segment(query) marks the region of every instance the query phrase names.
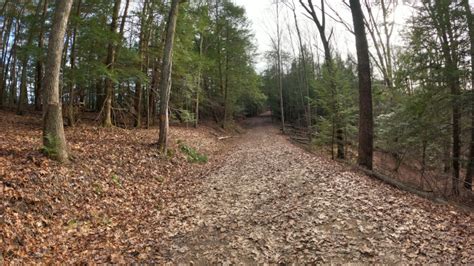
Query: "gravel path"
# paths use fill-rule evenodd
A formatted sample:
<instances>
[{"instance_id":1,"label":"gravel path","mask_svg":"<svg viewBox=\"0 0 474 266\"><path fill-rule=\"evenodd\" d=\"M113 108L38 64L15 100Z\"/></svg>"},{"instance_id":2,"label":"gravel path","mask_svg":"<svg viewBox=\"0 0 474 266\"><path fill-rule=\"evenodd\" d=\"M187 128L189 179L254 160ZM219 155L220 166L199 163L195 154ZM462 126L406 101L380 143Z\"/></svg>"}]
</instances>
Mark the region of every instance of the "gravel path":
<instances>
[{"instance_id":1,"label":"gravel path","mask_svg":"<svg viewBox=\"0 0 474 266\"><path fill-rule=\"evenodd\" d=\"M208 175L190 196L180 199L163 211L170 217L161 247L157 250L158 262L206 264L211 263L242 263L246 264L258 262L279 263L307 263L374 262L398 263L403 262L474 263L474 215L446 205L439 205L413 195L398 190L323 158L308 153L290 143L265 117L251 120L252 128L236 143L235 148L224 161L221 167Z\"/></svg>"}]
</instances>

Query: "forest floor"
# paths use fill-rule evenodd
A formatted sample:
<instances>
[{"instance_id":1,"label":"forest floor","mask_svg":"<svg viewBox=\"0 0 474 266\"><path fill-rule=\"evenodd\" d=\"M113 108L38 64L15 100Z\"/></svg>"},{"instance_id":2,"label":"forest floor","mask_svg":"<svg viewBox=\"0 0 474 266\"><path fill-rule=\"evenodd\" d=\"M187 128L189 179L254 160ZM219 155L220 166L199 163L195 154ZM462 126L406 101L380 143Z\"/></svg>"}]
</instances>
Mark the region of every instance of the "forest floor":
<instances>
[{"instance_id":1,"label":"forest floor","mask_svg":"<svg viewBox=\"0 0 474 266\"><path fill-rule=\"evenodd\" d=\"M158 159L152 144L157 135L156 130L110 130L87 127L66 130L76 160L68 165L59 165L44 158L33 147L39 147L39 128L34 121L13 122L1 121L0 158L0 196L3 192L0 221L5 227L0 229L3 260L15 262L109 262L188 263L201 264L234 262L305 263L370 262L403 263L474 263L474 214L449 205L438 204L394 188L320 156L309 153L289 142L265 116L247 120L248 131L239 137L218 141L213 130L204 126L200 130L172 127L172 142L182 139L210 157L208 164L191 164L178 152L169 160Z\"/></svg>"}]
</instances>

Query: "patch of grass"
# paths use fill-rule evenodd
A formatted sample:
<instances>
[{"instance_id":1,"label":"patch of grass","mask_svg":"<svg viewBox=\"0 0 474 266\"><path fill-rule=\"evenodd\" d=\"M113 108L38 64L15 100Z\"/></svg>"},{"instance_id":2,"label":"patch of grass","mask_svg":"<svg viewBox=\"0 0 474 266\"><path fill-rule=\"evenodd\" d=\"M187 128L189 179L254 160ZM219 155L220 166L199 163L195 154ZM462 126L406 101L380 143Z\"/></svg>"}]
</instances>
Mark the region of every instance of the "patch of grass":
<instances>
[{"instance_id":1,"label":"patch of grass","mask_svg":"<svg viewBox=\"0 0 474 266\"><path fill-rule=\"evenodd\" d=\"M103 225L107 226L112 224L112 222L110 218L106 216L104 216L101 221L102 225Z\"/></svg>"},{"instance_id":2,"label":"patch of grass","mask_svg":"<svg viewBox=\"0 0 474 266\"><path fill-rule=\"evenodd\" d=\"M155 179L159 182L161 183L164 182L165 178L163 176L159 175L154 177L156 178Z\"/></svg>"},{"instance_id":3,"label":"patch of grass","mask_svg":"<svg viewBox=\"0 0 474 266\"><path fill-rule=\"evenodd\" d=\"M163 204L161 203L156 203L158 204L154 204L156 205L154 206L157 211L162 211L163 209Z\"/></svg>"},{"instance_id":4,"label":"patch of grass","mask_svg":"<svg viewBox=\"0 0 474 266\"><path fill-rule=\"evenodd\" d=\"M178 144L181 151L182 152L187 155L188 162L195 163L206 163L208 162L208 158L207 155L199 153L196 149L179 140L178 139Z\"/></svg>"},{"instance_id":5,"label":"patch of grass","mask_svg":"<svg viewBox=\"0 0 474 266\"><path fill-rule=\"evenodd\" d=\"M173 158L175 156L176 152L174 149L169 148L167 149L167 153L166 155L168 159Z\"/></svg>"},{"instance_id":6,"label":"patch of grass","mask_svg":"<svg viewBox=\"0 0 474 266\"><path fill-rule=\"evenodd\" d=\"M78 225L78 221L76 219L72 219L67 222L67 227L70 229L76 228Z\"/></svg>"},{"instance_id":7,"label":"patch of grass","mask_svg":"<svg viewBox=\"0 0 474 266\"><path fill-rule=\"evenodd\" d=\"M104 190L101 184L96 182L97 183L95 183L92 185L94 189L95 194L99 195L99 196L103 194Z\"/></svg>"},{"instance_id":8,"label":"patch of grass","mask_svg":"<svg viewBox=\"0 0 474 266\"><path fill-rule=\"evenodd\" d=\"M116 186L120 187L121 189L122 185L120 179L117 175L113 174L115 175L112 175L112 180Z\"/></svg>"}]
</instances>

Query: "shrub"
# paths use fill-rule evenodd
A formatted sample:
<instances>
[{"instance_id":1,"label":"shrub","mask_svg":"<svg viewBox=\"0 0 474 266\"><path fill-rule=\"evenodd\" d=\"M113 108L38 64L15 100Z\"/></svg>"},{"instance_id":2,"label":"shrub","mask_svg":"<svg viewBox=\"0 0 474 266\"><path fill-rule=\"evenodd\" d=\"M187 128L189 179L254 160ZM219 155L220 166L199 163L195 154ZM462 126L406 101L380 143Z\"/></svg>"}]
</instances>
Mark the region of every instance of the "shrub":
<instances>
[{"instance_id":1,"label":"shrub","mask_svg":"<svg viewBox=\"0 0 474 266\"><path fill-rule=\"evenodd\" d=\"M178 140L179 147L181 151L182 152L187 155L187 158L188 162L195 163L207 163L208 159L208 157L204 154L199 153L195 148L189 146L183 142L179 141Z\"/></svg>"}]
</instances>

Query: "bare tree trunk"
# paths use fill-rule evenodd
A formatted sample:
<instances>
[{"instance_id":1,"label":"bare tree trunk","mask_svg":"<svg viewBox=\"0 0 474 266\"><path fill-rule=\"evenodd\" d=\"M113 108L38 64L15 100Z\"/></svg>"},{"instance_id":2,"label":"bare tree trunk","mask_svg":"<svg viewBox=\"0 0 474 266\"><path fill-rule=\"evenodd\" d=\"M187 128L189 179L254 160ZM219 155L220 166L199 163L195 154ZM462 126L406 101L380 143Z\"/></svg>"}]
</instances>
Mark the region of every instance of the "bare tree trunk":
<instances>
[{"instance_id":1,"label":"bare tree trunk","mask_svg":"<svg viewBox=\"0 0 474 266\"><path fill-rule=\"evenodd\" d=\"M199 100L200 102L199 95L201 90L202 76L202 65L201 67L202 61L201 63L203 52L203 35L201 32L200 36L199 45L199 59L200 59L198 72L196 93L195 104L195 114L194 127L196 128L198 127L199 119Z\"/></svg>"},{"instance_id":2,"label":"bare tree trunk","mask_svg":"<svg viewBox=\"0 0 474 266\"><path fill-rule=\"evenodd\" d=\"M114 95L114 86L112 78L106 78L105 85L105 90L106 96L104 102L103 115L103 119L102 123L104 127L109 127L113 126L112 119L112 103ZM108 71L113 72L116 53L116 49L117 45L111 41L108 46L108 51L106 63ZM121 0L115 0L114 5L112 17L112 21L110 25L110 31L115 34L117 30L117 23Z\"/></svg>"},{"instance_id":3,"label":"bare tree trunk","mask_svg":"<svg viewBox=\"0 0 474 266\"><path fill-rule=\"evenodd\" d=\"M278 78L278 82L280 101L281 123L282 128L282 132L285 133L285 118L283 96L282 70L281 53L281 42L280 21L280 11L279 0L277 0L276 3L276 11L277 19L276 23L277 29L277 66Z\"/></svg>"},{"instance_id":4,"label":"bare tree trunk","mask_svg":"<svg viewBox=\"0 0 474 266\"><path fill-rule=\"evenodd\" d=\"M64 37L73 0L56 0L56 2L51 32L48 47L46 70L49 74L45 76L43 86L44 90L43 100L44 98L43 111L43 144L49 155L62 162L68 161L68 156L66 140L64 132L61 104L59 92L59 79L62 55L64 44Z\"/></svg>"},{"instance_id":5,"label":"bare tree trunk","mask_svg":"<svg viewBox=\"0 0 474 266\"><path fill-rule=\"evenodd\" d=\"M453 25L451 24L452 16L449 6L450 2L448 1L435 1L433 6L431 2L423 3L430 13L431 20L435 27L439 40L440 38L441 49L445 65L444 69L446 72L448 86L450 90L451 103L452 107L452 172L452 191L453 195L459 195L460 162L461 150L461 141L460 137L461 129L461 109L459 99L461 94L460 87L458 60L458 49L453 32Z\"/></svg>"},{"instance_id":6,"label":"bare tree trunk","mask_svg":"<svg viewBox=\"0 0 474 266\"><path fill-rule=\"evenodd\" d=\"M371 7L371 2L367 0L364 0L368 16L368 20L364 18L364 22L373 42L377 57L373 56L374 62L379 69L383 76L386 84L389 89L393 89L393 68L391 46L391 38L395 24L388 21L388 16L391 7L393 7L396 3L392 0L380 0L380 4L382 12L383 25L382 23L385 38L385 42L383 39L382 33L380 29Z\"/></svg>"},{"instance_id":7,"label":"bare tree trunk","mask_svg":"<svg viewBox=\"0 0 474 266\"><path fill-rule=\"evenodd\" d=\"M296 9L294 3L292 3L292 7L291 7L295 24L297 34L300 53L302 68L303 66L303 73L302 77L303 81L303 85L305 89L306 97L306 115L307 125L310 130L310 137L311 135L312 117L312 113L310 95L309 80L307 76L308 72L307 71L306 61L307 62L303 43L300 29L297 16L296 13Z\"/></svg>"},{"instance_id":8,"label":"bare tree trunk","mask_svg":"<svg viewBox=\"0 0 474 266\"><path fill-rule=\"evenodd\" d=\"M152 78L151 85L149 91L149 103L148 107L147 128L148 128L154 124L154 118L156 113L155 110L156 104L155 106L155 101L158 87L159 79L159 60L155 58L153 63Z\"/></svg>"},{"instance_id":9,"label":"bare tree trunk","mask_svg":"<svg viewBox=\"0 0 474 266\"><path fill-rule=\"evenodd\" d=\"M303 0L299 0L300 4L306 11L310 15L317 27L324 50L325 66L327 67L328 75L330 79L330 88L332 92L333 100L333 108L336 118L333 122L335 129L337 149L337 159L344 159L345 155L344 146L345 148L343 134L344 136L344 131L339 118L336 95L337 91L337 85L334 80L333 73L334 73L334 69L331 50L329 42L333 33L332 29L328 36L326 33L326 21L325 4L325 0L320 0L321 6L321 17L320 19L316 13L312 0L307 0L307 4L304 3Z\"/></svg>"},{"instance_id":10,"label":"bare tree trunk","mask_svg":"<svg viewBox=\"0 0 474 266\"><path fill-rule=\"evenodd\" d=\"M474 174L474 92L471 90L471 124L471 139L469 147L469 152L468 163L467 167L466 172L464 187L469 190L472 190L472 182ZM473 61L474 55L474 18L468 0L461 0L464 7L468 24L470 43L471 67L471 86L474 86L474 59Z\"/></svg>"},{"instance_id":11,"label":"bare tree trunk","mask_svg":"<svg viewBox=\"0 0 474 266\"><path fill-rule=\"evenodd\" d=\"M17 114L19 115L23 115L24 113L24 107L27 103L27 74L28 64L29 58L27 54L24 54L22 60L22 69L20 81L20 93L19 98L17 104ZM28 38L25 45L28 46L31 44L33 35L32 36L32 31L30 30Z\"/></svg>"},{"instance_id":12,"label":"bare tree trunk","mask_svg":"<svg viewBox=\"0 0 474 266\"><path fill-rule=\"evenodd\" d=\"M120 26L119 32L121 37L123 37L125 25L127 16L128 16L128 12L129 8L130 0L126 0L126 1L123 14L122 16L122 20Z\"/></svg>"},{"instance_id":13,"label":"bare tree trunk","mask_svg":"<svg viewBox=\"0 0 474 266\"><path fill-rule=\"evenodd\" d=\"M4 17L2 27L0 33L0 108L4 107L3 106L4 98L4 74L3 76L4 70L4 65L5 61L6 49L8 43L9 37L8 39L10 28L8 25L12 25L8 18ZM4 14L7 5L9 1L10 0L6 0L3 5L0 13Z\"/></svg>"},{"instance_id":14,"label":"bare tree trunk","mask_svg":"<svg viewBox=\"0 0 474 266\"><path fill-rule=\"evenodd\" d=\"M168 137L169 121L169 102L171 86L171 77L172 63L174 39L175 32L177 21L180 0L172 0L171 7L169 14L168 19L166 30L166 38L164 50L162 67L160 83L159 87L160 91L160 129L158 143L158 147L165 156L167 152Z\"/></svg>"},{"instance_id":15,"label":"bare tree trunk","mask_svg":"<svg viewBox=\"0 0 474 266\"><path fill-rule=\"evenodd\" d=\"M144 59L145 48L148 44L148 38L149 34L145 32L148 31L148 18L147 14L148 10L148 0L145 0L143 6L141 16L141 20L139 41L138 54L140 61L140 70L146 72L146 65ZM141 81L137 80L135 88L135 102L134 102L136 114L135 127L140 127L142 122L142 117L143 87Z\"/></svg>"},{"instance_id":16,"label":"bare tree trunk","mask_svg":"<svg viewBox=\"0 0 474 266\"><path fill-rule=\"evenodd\" d=\"M10 107L14 107L14 106L17 102L17 56L16 49L17 47L15 43L15 47L12 49L11 54L13 58L13 62L11 63L10 70L10 92L9 90L10 98L9 96Z\"/></svg>"},{"instance_id":17,"label":"bare tree trunk","mask_svg":"<svg viewBox=\"0 0 474 266\"><path fill-rule=\"evenodd\" d=\"M35 99L34 104L37 111L41 110L41 104L42 86L43 78L44 58L42 53L41 53L36 63L36 69L35 92ZM48 0L44 0L43 4L43 8L40 21L41 24L39 29L38 42L38 48L41 52L43 50L44 42L44 32L45 28L44 24L45 18L47 14Z\"/></svg>"},{"instance_id":18,"label":"bare tree trunk","mask_svg":"<svg viewBox=\"0 0 474 266\"><path fill-rule=\"evenodd\" d=\"M10 67L10 88L9 95L10 93L9 102L10 107L14 107L17 102L17 59L18 61L17 54L18 44L20 36L21 28L21 24L19 20L17 20L16 23L15 28L15 32L13 44L10 54L9 63L6 65ZM13 61L10 66L10 59L13 58ZM7 76L7 74L6 73L5 76L5 80Z\"/></svg>"},{"instance_id":19,"label":"bare tree trunk","mask_svg":"<svg viewBox=\"0 0 474 266\"><path fill-rule=\"evenodd\" d=\"M350 5L352 14L356 44L358 63L359 95L359 135L358 158L358 164L370 170L372 169L373 153L373 122L372 101L371 82L370 63L368 47L364 23L363 18L363 14L359 0L350 0Z\"/></svg>"},{"instance_id":20,"label":"bare tree trunk","mask_svg":"<svg viewBox=\"0 0 474 266\"><path fill-rule=\"evenodd\" d=\"M228 86L229 82L229 62L228 41L229 39L228 24L226 24L226 38L225 45L226 49L225 60L225 71L224 100L224 115L222 127L225 129L227 124L228 114L229 116L229 109L228 111L229 105L228 101L229 99L229 90Z\"/></svg>"},{"instance_id":21,"label":"bare tree trunk","mask_svg":"<svg viewBox=\"0 0 474 266\"><path fill-rule=\"evenodd\" d=\"M76 67L76 46L77 28L77 24L75 24L73 28L72 36L72 40L70 56L70 67L73 77L71 84L69 84L69 93L68 116L68 125L74 127L75 125L75 92L74 88L76 85L74 76L75 76L74 72ZM81 1L83 0L78 0L77 3L76 14L74 14L78 17L80 16L81 6Z\"/></svg>"}]
</instances>

